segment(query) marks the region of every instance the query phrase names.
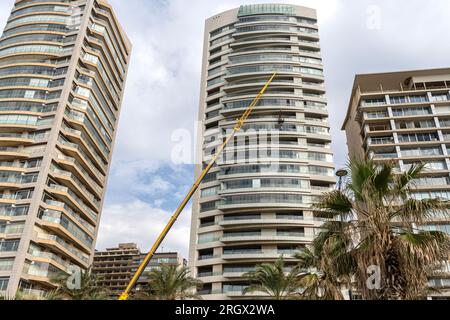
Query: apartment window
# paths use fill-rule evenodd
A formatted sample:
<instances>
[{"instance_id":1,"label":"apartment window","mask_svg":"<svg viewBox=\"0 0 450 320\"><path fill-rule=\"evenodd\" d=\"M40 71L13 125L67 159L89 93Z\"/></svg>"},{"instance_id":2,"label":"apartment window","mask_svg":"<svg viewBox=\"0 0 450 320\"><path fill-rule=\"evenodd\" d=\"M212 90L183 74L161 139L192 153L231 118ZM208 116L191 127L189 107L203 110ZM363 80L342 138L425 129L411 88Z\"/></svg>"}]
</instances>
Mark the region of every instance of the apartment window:
<instances>
[{"instance_id":1,"label":"apartment window","mask_svg":"<svg viewBox=\"0 0 450 320\"><path fill-rule=\"evenodd\" d=\"M256 230L258 231L228 231L224 232L223 236L226 238L235 237L245 237L260 236L261 234L261 230Z\"/></svg>"},{"instance_id":2,"label":"apartment window","mask_svg":"<svg viewBox=\"0 0 450 320\"><path fill-rule=\"evenodd\" d=\"M402 104L407 102L406 96L391 96L390 99L391 104Z\"/></svg>"},{"instance_id":3,"label":"apartment window","mask_svg":"<svg viewBox=\"0 0 450 320\"><path fill-rule=\"evenodd\" d=\"M201 192L201 196L202 198L209 197L216 195L219 189L219 187L217 186L209 188L207 188L202 190Z\"/></svg>"},{"instance_id":4,"label":"apartment window","mask_svg":"<svg viewBox=\"0 0 450 320\"><path fill-rule=\"evenodd\" d=\"M198 237L198 242L199 244L203 243L207 243L212 242L216 240L215 234L214 232L210 232L210 233L199 234Z\"/></svg>"},{"instance_id":5,"label":"apartment window","mask_svg":"<svg viewBox=\"0 0 450 320\"><path fill-rule=\"evenodd\" d=\"M433 156L442 155L442 151L441 148L437 147L433 147L427 148L423 147L421 148L402 148L401 151L402 155L406 157L415 156Z\"/></svg>"},{"instance_id":6,"label":"apartment window","mask_svg":"<svg viewBox=\"0 0 450 320\"><path fill-rule=\"evenodd\" d=\"M332 157L330 154L326 154L315 152L309 152L308 155L308 160L317 161L331 162L332 161Z\"/></svg>"},{"instance_id":7,"label":"apartment window","mask_svg":"<svg viewBox=\"0 0 450 320\"><path fill-rule=\"evenodd\" d=\"M6 291L8 286L9 280L9 278L0 278L0 291Z\"/></svg>"},{"instance_id":8,"label":"apartment window","mask_svg":"<svg viewBox=\"0 0 450 320\"><path fill-rule=\"evenodd\" d=\"M12 258L7 258L5 259L0 259L0 271L11 271L14 263L14 259Z\"/></svg>"},{"instance_id":9,"label":"apartment window","mask_svg":"<svg viewBox=\"0 0 450 320\"><path fill-rule=\"evenodd\" d=\"M436 231L446 233L449 235L450 235L450 224L442 224L438 225L423 225L418 227L420 230L425 231Z\"/></svg>"},{"instance_id":10,"label":"apartment window","mask_svg":"<svg viewBox=\"0 0 450 320\"><path fill-rule=\"evenodd\" d=\"M396 125L397 129L404 129L423 128L434 128L435 126L435 122L432 120L424 120L422 121L400 121L396 122Z\"/></svg>"},{"instance_id":11,"label":"apartment window","mask_svg":"<svg viewBox=\"0 0 450 320\"><path fill-rule=\"evenodd\" d=\"M221 28L214 30L210 33L210 36L213 37L218 35L229 30L233 27L233 24L231 24L226 26L225 26Z\"/></svg>"},{"instance_id":12,"label":"apartment window","mask_svg":"<svg viewBox=\"0 0 450 320\"><path fill-rule=\"evenodd\" d=\"M263 178L261 179L249 179L226 181L224 184L225 189L233 189L256 188L298 188L309 189L309 181L305 180L298 179L282 178Z\"/></svg>"},{"instance_id":13,"label":"apartment window","mask_svg":"<svg viewBox=\"0 0 450 320\"><path fill-rule=\"evenodd\" d=\"M265 65L247 66L229 68L228 70L230 74L250 73L257 72L272 72L276 71L281 72L288 72L297 71L294 69L296 68L291 65L280 65L269 64ZM302 69L306 69L308 68L304 68ZM305 72L307 71L302 71Z\"/></svg>"},{"instance_id":14,"label":"apartment window","mask_svg":"<svg viewBox=\"0 0 450 320\"><path fill-rule=\"evenodd\" d=\"M303 73L307 74L316 75L322 76L323 75L323 71L318 69L310 68L302 68L304 67L300 68L300 72Z\"/></svg>"},{"instance_id":15,"label":"apartment window","mask_svg":"<svg viewBox=\"0 0 450 320\"><path fill-rule=\"evenodd\" d=\"M448 177L424 177L416 179L414 181L417 185L424 186L441 186L448 185L450 182L450 178Z\"/></svg>"},{"instance_id":16,"label":"apartment window","mask_svg":"<svg viewBox=\"0 0 450 320\"><path fill-rule=\"evenodd\" d=\"M298 194L289 194L283 193L281 194L252 194L242 195L228 196L224 198L224 204L229 205L255 203L259 204L264 203L295 203L299 204L304 203L310 203L310 197Z\"/></svg>"},{"instance_id":17,"label":"apartment window","mask_svg":"<svg viewBox=\"0 0 450 320\"><path fill-rule=\"evenodd\" d=\"M371 119L376 118L381 118L388 117L388 113L385 111L377 111L373 112L369 112L365 113L367 118Z\"/></svg>"},{"instance_id":18,"label":"apartment window","mask_svg":"<svg viewBox=\"0 0 450 320\"><path fill-rule=\"evenodd\" d=\"M8 240L0 242L0 252L16 252L19 246L19 240Z\"/></svg>"},{"instance_id":19,"label":"apartment window","mask_svg":"<svg viewBox=\"0 0 450 320\"><path fill-rule=\"evenodd\" d=\"M13 207L12 205L0 205L0 215L7 216L26 216L28 213L29 205L21 205L19 206L17 205Z\"/></svg>"},{"instance_id":20,"label":"apartment window","mask_svg":"<svg viewBox=\"0 0 450 320\"><path fill-rule=\"evenodd\" d=\"M316 166L309 166L309 173L313 175L319 175L330 176L334 176L334 174L333 169L324 167Z\"/></svg>"},{"instance_id":21,"label":"apartment window","mask_svg":"<svg viewBox=\"0 0 450 320\"><path fill-rule=\"evenodd\" d=\"M416 108L398 108L392 109L393 115L396 116L408 116L423 115L427 115L432 113L430 108L428 107L418 107Z\"/></svg>"},{"instance_id":22,"label":"apartment window","mask_svg":"<svg viewBox=\"0 0 450 320\"><path fill-rule=\"evenodd\" d=\"M223 249L223 254L226 255L246 254L249 254L262 253L261 246L246 246L244 247L228 247Z\"/></svg>"},{"instance_id":23,"label":"apartment window","mask_svg":"<svg viewBox=\"0 0 450 320\"><path fill-rule=\"evenodd\" d=\"M447 93L433 93L432 96L432 101L435 102L448 101L449 99L449 94Z\"/></svg>"},{"instance_id":24,"label":"apartment window","mask_svg":"<svg viewBox=\"0 0 450 320\"><path fill-rule=\"evenodd\" d=\"M232 39L231 35L225 35L227 36L223 36L214 40L210 42L210 46L212 47L213 46L227 41Z\"/></svg>"},{"instance_id":25,"label":"apartment window","mask_svg":"<svg viewBox=\"0 0 450 320\"><path fill-rule=\"evenodd\" d=\"M222 82L222 77L218 77L213 79L212 79L208 81L207 82L207 87L209 87L219 83Z\"/></svg>"},{"instance_id":26,"label":"apartment window","mask_svg":"<svg viewBox=\"0 0 450 320\"><path fill-rule=\"evenodd\" d=\"M206 202L201 204L200 207L200 212L203 212L215 210L217 207L217 201L209 201L211 202Z\"/></svg>"},{"instance_id":27,"label":"apartment window","mask_svg":"<svg viewBox=\"0 0 450 320\"><path fill-rule=\"evenodd\" d=\"M392 136L388 136L384 137L372 137L370 140L371 144L389 144L394 143L394 140Z\"/></svg>"},{"instance_id":28,"label":"apartment window","mask_svg":"<svg viewBox=\"0 0 450 320\"><path fill-rule=\"evenodd\" d=\"M414 96L409 96L409 99L411 103L417 103L428 102L428 96L426 95L412 95Z\"/></svg>"},{"instance_id":29,"label":"apartment window","mask_svg":"<svg viewBox=\"0 0 450 320\"><path fill-rule=\"evenodd\" d=\"M206 113L206 117L205 115L206 120L208 120L219 116L220 114L219 110L214 110L216 111L213 111Z\"/></svg>"},{"instance_id":30,"label":"apartment window","mask_svg":"<svg viewBox=\"0 0 450 320\"><path fill-rule=\"evenodd\" d=\"M209 70L208 72L208 76L211 76L216 74L222 71L222 67L220 66Z\"/></svg>"},{"instance_id":31,"label":"apartment window","mask_svg":"<svg viewBox=\"0 0 450 320\"><path fill-rule=\"evenodd\" d=\"M425 199L435 199L437 198L446 200L450 200L450 192L448 191L428 191L430 192L424 191L426 192L417 192L413 193L413 197L416 199L420 200Z\"/></svg>"},{"instance_id":32,"label":"apartment window","mask_svg":"<svg viewBox=\"0 0 450 320\"><path fill-rule=\"evenodd\" d=\"M450 105L444 106L437 106L439 105L435 106L436 113L439 114L449 114L450 112Z\"/></svg>"},{"instance_id":33,"label":"apartment window","mask_svg":"<svg viewBox=\"0 0 450 320\"><path fill-rule=\"evenodd\" d=\"M0 234L21 234L23 231L24 227L24 223L12 223L0 222Z\"/></svg>"},{"instance_id":34,"label":"apartment window","mask_svg":"<svg viewBox=\"0 0 450 320\"><path fill-rule=\"evenodd\" d=\"M425 167L425 169L430 170L447 170L446 162L444 161L433 161L429 162L426 162ZM419 162L405 162L404 160L404 166L405 170L409 170L411 167L411 166L419 164Z\"/></svg>"},{"instance_id":35,"label":"apartment window","mask_svg":"<svg viewBox=\"0 0 450 320\"><path fill-rule=\"evenodd\" d=\"M424 142L435 141L439 140L437 133L418 133L416 134L408 134L400 135L398 136L399 142L403 143L406 142Z\"/></svg>"},{"instance_id":36,"label":"apartment window","mask_svg":"<svg viewBox=\"0 0 450 320\"><path fill-rule=\"evenodd\" d=\"M215 173L208 173L204 178L202 182L204 183L214 181L217 179L217 173L213 172Z\"/></svg>"},{"instance_id":37,"label":"apartment window","mask_svg":"<svg viewBox=\"0 0 450 320\"><path fill-rule=\"evenodd\" d=\"M362 101L362 105L365 106L373 106L382 105L386 104L386 101L384 97L382 98L375 98L365 99Z\"/></svg>"}]
</instances>

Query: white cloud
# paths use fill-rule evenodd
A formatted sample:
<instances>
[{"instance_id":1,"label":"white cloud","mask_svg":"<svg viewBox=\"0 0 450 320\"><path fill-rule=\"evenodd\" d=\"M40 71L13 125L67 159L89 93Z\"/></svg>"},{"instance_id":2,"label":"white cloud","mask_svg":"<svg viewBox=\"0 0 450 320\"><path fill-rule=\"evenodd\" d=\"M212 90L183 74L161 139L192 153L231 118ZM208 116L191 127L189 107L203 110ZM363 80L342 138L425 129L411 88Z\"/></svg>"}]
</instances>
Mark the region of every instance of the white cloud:
<instances>
[{"instance_id":1,"label":"white cloud","mask_svg":"<svg viewBox=\"0 0 450 320\"><path fill-rule=\"evenodd\" d=\"M126 243L131 242L138 243L142 251L147 252L167 223L173 213L151 205L148 203L135 199L130 202L121 204L107 205L104 207L102 220L101 219L100 230L97 248L102 249L110 247L115 247L119 243ZM187 208L176 223L162 245L160 250L171 251L175 250L179 252L186 258L188 254L187 247L189 240L190 208Z\"/></svg>"}]
</instances>

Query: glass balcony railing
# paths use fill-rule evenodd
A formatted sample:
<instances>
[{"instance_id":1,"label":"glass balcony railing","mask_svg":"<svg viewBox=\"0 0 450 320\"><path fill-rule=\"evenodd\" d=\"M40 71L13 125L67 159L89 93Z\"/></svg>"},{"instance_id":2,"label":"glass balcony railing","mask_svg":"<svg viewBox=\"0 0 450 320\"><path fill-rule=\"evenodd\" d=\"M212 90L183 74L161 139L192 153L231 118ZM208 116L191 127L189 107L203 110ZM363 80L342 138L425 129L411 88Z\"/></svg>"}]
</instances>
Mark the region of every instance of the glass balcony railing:
<instances>
[{"instance_id":1,"label":"glass balcony railing","mask_svg":"<svg viewBox=\"0 0 450 320\"><path fill-rule=\"evenodd\" d=\"M228 238L245 237L257 237L262 235L261 232L236 232L234 233L225 233L223 236L223 238Z\"/></svg>"},{"instance_id":2,"label":"glass balcony railing","mask_svg":"<svg viewBox=\"0 0 450 320\"><path fill-rule=\"evenodd\" d=\"M96 190L97 192L101 194L102 190L102 189L98 183L93 180L90 176L88 172L80 165L77 162L74 158L62 155L63 154L58 154L57 158L61 160L66 161L71 163L80 171L84 174L84 178L88 181L90 186ZM104 176L102 176L99 171L98 173L98 177L103 183L104 181Z\"/></svg>"},{"instance_id":3,"label":"glass balcony railing","mask_svg":"<svg viewBox=\"0 0 450 320\"><path fill-rule=\"evenodd\" d=\"M60 185L55 184L51 184L49 187L56 190L64 192L68 194L74 199L76 204L83 209L83 212L87 215L93 219L93 221L97 221L97 214L84 203L83 200L78 197L70 188Z\"/></svg>"},{"instance_id":4,"label":"glass balcony railing","mask_svg":"<svg viewBox=\"0 0 450 320\"><path fill-rule=\"evenodd\" d=\"M304 232L296 232L282 231L278 231L276 235L278 236L285 237L303 237L305 236Z\"/></svg>"},{"instance_id":5,"label":"glass balcony railing","mask_svg":"<svg viewBox=\"0 0 450 320\"><path fill-rule=\"evenodd\" d=\"M62 202L53 200L46 199L45 203L52 206L58 207L64 210L77 221L93 234L95 233L95 227L93 226L82 218L82 217L66 204ZM51 212L55 214L57 213L53 210L47 210Z\"/></svg>"},{"instance_id":6,"label":"glass balcony railing","mask_svg":"<svg viewBox=\"0 0 450 320\"><path fill-rule=\"evenodd\" d=\"M85 186L75 175L68 171L62 170L52 166L50 170L56 174L58 174L64 176L71 179L73 181L74 181L79 190L81 190L85 197L91 201L97 209L98 209L100 205L100 201L88 190Z\"/></svg>"},{"instance_id":7,"label":"glass balcony railing","mask_svg":"<svg viewBox=\"0 0 450 320\"><path fill-rule=\"evenodd\" d=\"M43 221L49 222L57 224L61 226L71 235L82 242L86 246L90 248L92 246L93 238L91 237L85 232L75 224L66 217L63 213L57 211L53 211L47 210L49 211L45 211L38 216Z\"/></svg>"},{"instance_id":8,"label":"glass balcony railing","mask_svg":"<svg viewBox=\"0 0 450 320\"><path fill-rule=\"evenodd\" d=\"M75 149L78 151L85 161L86 162L90 165L89 167L96 173L100 176L104 176L103 175L96 167L90 158L79 145L75 144L63 139L64 138L60 137L58 138L58 142L65 146ZM103 168L105 166L99 165ZM102 163L101 161L100 165Z\"/></svg>"},{"instance_id":9,"label":"glass balcony railing","mask_svg":"<svg viewBox=\"0 0 450 320\"><path fill-rule=\"evenodd\" d=\"M53 260L63 266L67 268L70 266L70 263L64 260L60 257L53 253L49 252L45 252L38 250L35 250L27 252L34 257L39 257Z\"/></svg>"},{"instance_id":10,"label":"glass balcony railing","mask_svg":"<svg viewBox=\"0 0 450 320\"><path fill-rule=\"evenodd\" d=\"M59 275L59 273L58 272L54 272L48 269L42 269L38 267L32 266L30 266L26 271L25 273L29 275L34 276L46 278L48 278L50 279L55 277Z\"/></svg>"},{"instance_id":11,"label":"glass balcony railing","mask_svg":"<svg viewBox=\"0 0 450 320\"><path fill-rule=\"evenodd\" d=\"M240 250L229 250L225 249L223 252L224 255L236 255L253 254L261 254L264 252L260 249L252 249L244 250L246 249Z\"/></svg>"},{"instance_id":12,"label":"glass balcony railing","mask_svg":"<svg viewBox=\"0 0 450 320\"><path fill-rule=\"evenodd\" d=\"M46 234L42 233L38 233L37 236L38 239L53 241L54 241L66 249L84 262L89 264L89 259L88 255L77 249L58 236L54 235Z\"/></svg>"}]
</instances>

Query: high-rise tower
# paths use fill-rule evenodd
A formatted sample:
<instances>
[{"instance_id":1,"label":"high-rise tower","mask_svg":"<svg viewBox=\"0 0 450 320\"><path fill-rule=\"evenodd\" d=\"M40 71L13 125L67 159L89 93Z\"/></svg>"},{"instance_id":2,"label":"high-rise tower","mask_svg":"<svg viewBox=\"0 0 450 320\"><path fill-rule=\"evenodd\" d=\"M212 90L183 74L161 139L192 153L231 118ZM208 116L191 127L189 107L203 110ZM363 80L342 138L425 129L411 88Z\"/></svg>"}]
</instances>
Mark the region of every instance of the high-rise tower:
<instances>
[{"instance_id":1,"label":"high-rise tower","mask_svg":"<svg viewBox=\"0 0 450 320\"><path fill-rule=\"evenodd\" d=\"M348 148L351 156L367 155L376 162L394 161L397 165L396 172L406 172L413 164L425 163L424 176L415 181L413 196L419 199L431 199L440 198L450 201L450 68L443 69L417 70L356 75L346 117L342 129L346 131ZM441 273L429 278L429 286L439 290L430 292L430 296L438 298L450 297L450 262L442 267ZM421 230L446 232L450 235L450 220L447 213L415 227Z\"/></svg>"},{"instance_id":2,"label":"high-rise tower","mask_svg":"<svg viewBox=\"0 0 450 320\"><path fill-rule=\"evenodd\" d=\"M86 269L92 261L108 173L130 56L131 46L110 5L104 0L16 0L0 41L0 293L12 296L18 291L40 295L53 288L51 278L58 273L67 271L74 265Z\"/></svg>"},{"instance_id":3,"label":"high-rise tower","mask_svg":"<svg viewBox=\"0 0 450 320\"><path fill-rule=\"evenodd\" d=\"M299 6L272 4L244 5L207 19L205 29L199 119L202 123L198 136L197 158L204 164L209 160L226 133L250 103L273 72L278 72L277 76L235 140L226 150L223 157L206 177L194 199L192 218L189 262L193 272L205 284L201 293L205 299L240 297L248 282L242 274L254 269L256 264L273 261L283 254L288 265L294 263L291 255L311 241L320 222L314 218L310 205L318 195L331 189L335 183L323 72L316 15L315 10ZM200 174L203 165L197 165L196 176Z\"/></svg>"}]
</instances>

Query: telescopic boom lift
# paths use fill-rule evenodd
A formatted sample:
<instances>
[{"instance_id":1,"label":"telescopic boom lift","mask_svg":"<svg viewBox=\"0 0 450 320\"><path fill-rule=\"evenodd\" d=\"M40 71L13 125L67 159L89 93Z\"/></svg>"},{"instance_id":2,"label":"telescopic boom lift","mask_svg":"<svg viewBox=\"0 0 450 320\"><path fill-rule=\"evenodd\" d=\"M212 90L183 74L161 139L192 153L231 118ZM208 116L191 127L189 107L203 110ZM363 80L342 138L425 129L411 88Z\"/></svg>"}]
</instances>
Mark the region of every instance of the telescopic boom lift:
<instances>
[{"instance_id":1,"label":"telescopic boom lift","mask_svg":"<svg viewBox=\"0 0 450 320\"><path fill-rule=\"evenodd\" d=\"M207 166L199 177L195 182L180 205L175 212L164 229L161 233L140 265L124 291L123 291L118 300L127 300L131 291L147 266L153 256L183 210L199 186L205 176L212 167L228 143L242 127L247 119L262 97L270 84L276 76L275 72L270 78L256 97L237 121L231 133L217 151Z\"/></svg>"}]
</instances>

